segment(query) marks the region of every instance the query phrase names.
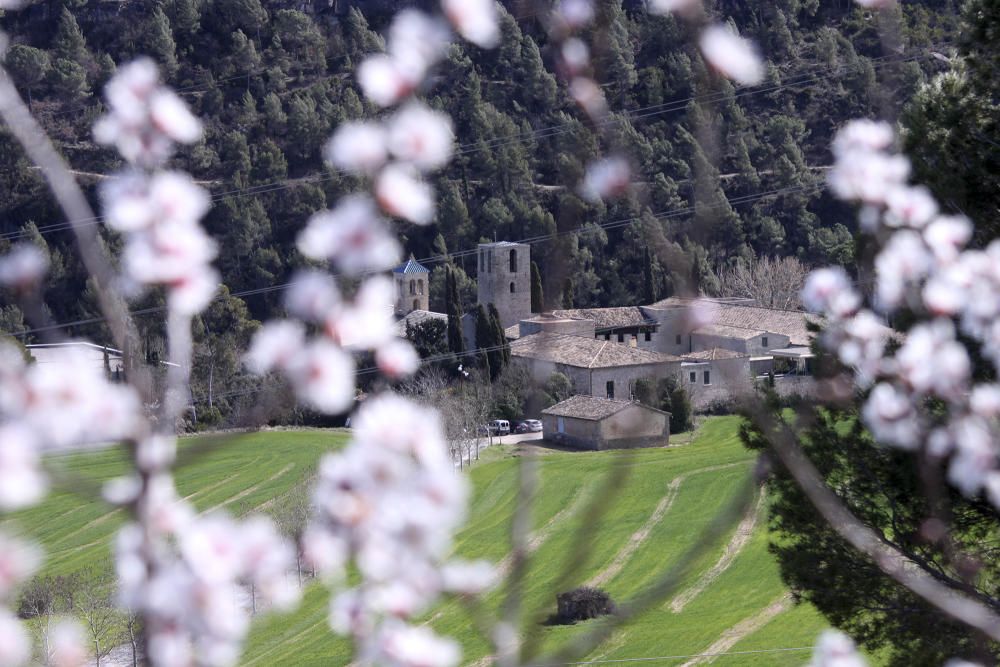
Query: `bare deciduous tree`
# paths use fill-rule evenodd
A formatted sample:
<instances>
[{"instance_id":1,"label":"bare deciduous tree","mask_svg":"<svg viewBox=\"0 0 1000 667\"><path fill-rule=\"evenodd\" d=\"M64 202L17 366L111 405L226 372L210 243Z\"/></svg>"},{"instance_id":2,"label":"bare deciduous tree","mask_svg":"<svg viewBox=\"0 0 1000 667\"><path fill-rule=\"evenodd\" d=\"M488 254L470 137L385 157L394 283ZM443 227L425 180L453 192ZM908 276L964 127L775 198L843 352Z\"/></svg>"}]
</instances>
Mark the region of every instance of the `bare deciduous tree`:
<instances>
[{"instance_id":1,"label":"bare deciduous tree","mask_svg":"<svg viewBox=\"0 0 1000 667\"><path fill-rule=\"evenodd\" d=\"M798 309L800 305L800 294L809 270L797 258L787 257L776 259L764 257L739 262L730 267L724 267L717 270L718 282L718 296L748 298L753 299L761 306L784 309Z\"/></svg>"}]
</instances>

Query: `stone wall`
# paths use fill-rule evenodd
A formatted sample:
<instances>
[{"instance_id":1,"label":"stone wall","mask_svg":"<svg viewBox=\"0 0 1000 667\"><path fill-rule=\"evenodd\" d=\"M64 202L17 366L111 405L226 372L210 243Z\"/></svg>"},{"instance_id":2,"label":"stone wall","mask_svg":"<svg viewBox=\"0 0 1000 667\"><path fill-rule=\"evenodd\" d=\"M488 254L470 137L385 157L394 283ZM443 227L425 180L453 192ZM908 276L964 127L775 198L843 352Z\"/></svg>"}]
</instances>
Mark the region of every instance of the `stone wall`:
<instances>
[{"instance_id":1,"label":"stone wall","mask_svg":"<svg viewBox=\"0 0 1000 667\"><path fill-rule=\"evenodd\" d=\"M501 324L505 328L518 324L521 320L531 318L530 273L530 246L525 244L505 243L482 244L478 245L477 266L478 303L485 306L490 303L494 304L500 316Z\"/></svg>"},{"instance_id":2,"label":"stone wall","mask_svg":"<svg viewBox=\"0 0 1000 667\"><path fill-rule=\"evenodd\" d=\"M608 368L596 368L591 370L591 385L585 393L600 397L608 397L607 382L614 382L614 398L621 400L628 400L632 398L632 390L636 381L645 378L662 379L677 373L680 366L680 361L634 365Z\"/></svg>"}]
</instances>

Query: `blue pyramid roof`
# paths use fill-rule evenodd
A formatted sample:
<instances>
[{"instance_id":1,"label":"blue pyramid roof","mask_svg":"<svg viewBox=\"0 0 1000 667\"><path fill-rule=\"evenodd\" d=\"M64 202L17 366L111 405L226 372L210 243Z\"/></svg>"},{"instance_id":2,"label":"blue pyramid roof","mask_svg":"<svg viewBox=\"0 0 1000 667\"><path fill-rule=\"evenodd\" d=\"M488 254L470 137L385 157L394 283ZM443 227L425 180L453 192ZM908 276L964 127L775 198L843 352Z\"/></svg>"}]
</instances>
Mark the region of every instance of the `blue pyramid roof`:
<instances>
[{"instance_id":1,"label":"blue pyramid roof","mask_svg":"<svg viewBox=\"0 0 1000 667\"><path fill-rule=\"evenodd\" d=\"M406 263L394 268L393 273L404 274L427 273L431 272L425 267L418 262L411 256L411 258Z\"/></svg>"}]
</instances>

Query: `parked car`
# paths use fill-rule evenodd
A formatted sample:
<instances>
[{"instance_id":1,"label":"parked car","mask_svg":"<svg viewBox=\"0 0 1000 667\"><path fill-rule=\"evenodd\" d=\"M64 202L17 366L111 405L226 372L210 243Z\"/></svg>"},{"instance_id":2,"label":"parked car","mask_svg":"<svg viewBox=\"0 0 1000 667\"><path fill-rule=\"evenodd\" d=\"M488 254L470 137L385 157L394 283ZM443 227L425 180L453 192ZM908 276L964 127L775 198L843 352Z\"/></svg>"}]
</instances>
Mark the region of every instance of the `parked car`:
<instances>
[{"instance_id":1,"label":"parked car","mask_svg":"<svg viewBox=\"0 0 1000 667\"><path fill-rule=\"evenodd\" d=\"M496 435L506 435L511 432L510 421L498 419L490 422L488 426L491 434Z\"/></svg>"},{"instance_id":2,"label":"parked car","mask_svg":"<svg viewBox=\"0 0 1000 667\"><path fill-rule=\"evenodd\" d=\"M542 432L543 429L542 424L539 420L530 419L522 421L518 424L515 430L516 433L533 433Z\"/></svg>"}]
</instances>

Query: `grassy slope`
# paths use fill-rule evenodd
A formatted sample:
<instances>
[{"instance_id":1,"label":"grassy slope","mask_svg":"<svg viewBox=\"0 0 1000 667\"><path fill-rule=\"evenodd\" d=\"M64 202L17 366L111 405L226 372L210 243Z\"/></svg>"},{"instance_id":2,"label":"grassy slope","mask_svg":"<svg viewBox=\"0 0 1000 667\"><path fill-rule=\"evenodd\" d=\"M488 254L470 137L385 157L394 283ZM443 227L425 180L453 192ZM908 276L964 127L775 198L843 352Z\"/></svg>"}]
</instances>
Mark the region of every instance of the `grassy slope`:
<instances>
[{"instance_id":1,"label":"grassy slope","mask_svg":"<svg viewBox=\"0 0 1000 667\"><path fill-rule=\"evenodd\" d=\"M347 440L345 434L316 431L268 431L242 436L202 453L178 470L176 477L179 494L188 497L200 511L220 506L238 515L249 512L307 479L321 454ZM108 505L92 500L97 492L97 483L121 474L126 468L121 450L114 449L95 453L62 457L51 462L57 473L78 488L88 488L89 492L78 494L65 493L51 494L41 506L12 516L8 523L29 534L41 543L48 557L45 573L60 574L81 570L96 563L106 562L113 533L125 521L122 511L109 511ZM182 440L181 453L194 455L199 439L191 438Z\"/></svg>"},{"instance_id":2,"label":"grassy slope","mask_svg":"<svg viewBox=\"0 0 1000 667\"><path fill-rule=\"evenodd\" d=\"M674 478L686 475L669 510L625 563L619 574L603 585L617 601L625 600L651 582L686 549L695 534L725 504L749 470L753 460L737 441L737 418L708 419L692 445L675 449L600 453L549 453L541 459L539 492L533 509L535 528L547 536L533 556L525 582L524 605L534 620L521 630L538 638L541 647L552 647L589 626L547 627L538 623L554 610L554 587L567 567L577 568L572 580L559 588L577 586L607 567L636 530L642 527ZM590 658L620 659L704 652L727 629L765 608L784 594L776 566L766 551L766 534L759 522L753 537L728 568L678 615L661 606L616 634L610 642L593 653ZM260 619L248 649L245 665L285 664L310 665L344 664L349 661L348 646L331 635L326 624L326 591L313 587L300 610L285 618ZM471 473L476 489L469 526L458 536L457 552L466 557L499 561L509 552L509 527L517 475L517 461L494 452L494 461L477 466ZM733 651L810 646L825 622L814 610L806 607L785 611L729 650ZM441 605L427 616L438 631L461 639L468 662L488 654L489 647L470 627L472 620L466 607L452 600ZM801 665L808 659L806 651L719 657L718 663L748 665ZM597 495L613 463L625 467L629 475L612 501L596 503L604 513L597 524L588 500ZM728 537L701 558L689 584L718 560L728 542ZM583 525L596 530L597 541L584 550L575 550L574 537ZM503 599L503 590L487 597L485 608L495 613ZM680 665L684 659L655 661L658 665ZM698 472L724 465L728 468Z\"/></svg>"},{"instance_id":3,"label":"grassy slope","mask_svg":"<svg viewBox=\"0 0 1000 667\"><path fill-rule=\"evenodd\" d=\"M543 537L531 561L525 581L524 605L530 619L521 630L549 649L589 626L547 627L537 623L554 610L554 590L577 586L606 568L643 525L674 479L684 475L670 508L604 586L619 603L643 589L682 554L696 534L726 503L749 470L753 460L737 441L737 418L709 418L691 445L672 449L598 453L549 452L540 459L540 484L533 510L533 524ZM664 604L632 623L591 655L591 659L621 659L698 653L705 650L732 626L764 609L783 594L776 566L766 552L766 534L759 522L752 538L724 572L678 614ZM278 432L253 434L202 455L178 472L178 488L202 510L221 505L239 514L249 512L308 478L320 454L343 442L345 435L320 431ZM120 514L73 494L52 495L44 505L12 519L42 542L50 556L47 573L66 573L106 559L111 536L123 519ZM266 666L277 664L314 665L347 664L349 647L331 635L325 619L329 593L317 584L307 590L301 609L287 616L263 616L256 622L243 664ZM456 551L464 557L500 561L509 552L509 529L519 464L506 449L496 448L471 473L475 488L470 524L458 535ZM782 612L728 650L739 651L809 646L825 623L809 606ZM471 628L469 611L457 601L441 603L427 618L438 631L460 638L470 662L488 653L489 647ZM93 480L106 480L125 469L120 455L112 451L65 458L58 463L67 475ZM748 653L718 658L717 664L762 665L798 665L806 661L806 652ZM695 572L682 583L681 591L719 560L729 536L700 557ZM574 540L583 526L594 530L595 540L582 550ZM612 468L627 476L615 482L614 498L602 495ZM485 599L485 611L494 615L503 600L503 590ZM663 659L654 664L680 665L684 659ZM184 448L197 447L197 440L186 440ZM566 582L561 575L570 568L574 574Z\"/></svg>"}]
</instances>

